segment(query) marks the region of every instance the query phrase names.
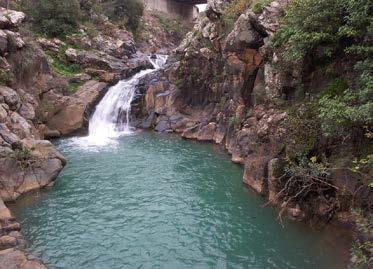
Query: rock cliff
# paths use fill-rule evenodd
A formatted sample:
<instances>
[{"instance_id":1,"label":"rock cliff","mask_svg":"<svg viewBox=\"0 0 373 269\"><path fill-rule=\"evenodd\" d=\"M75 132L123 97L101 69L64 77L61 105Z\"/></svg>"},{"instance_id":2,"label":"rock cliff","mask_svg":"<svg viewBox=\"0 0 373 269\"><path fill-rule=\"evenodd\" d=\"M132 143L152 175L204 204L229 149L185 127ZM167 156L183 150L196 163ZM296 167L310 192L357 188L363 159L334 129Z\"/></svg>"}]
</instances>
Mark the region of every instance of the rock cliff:
<instances>
[{"instance_id":1,"label":"rock cliff","mask_svg":"<svg viewBox=\"0 0 373 269\"><path fill-rule=\"evenodd\" d=\"M288 0L278 0L269 2L254 13L251 8L246 9L231 25L226 25L224 9L229 5L227 1L209 1L205 14L201 15L194 28L185 38L170 59L168 69L145 79L138 89L139 96L134 102L134 121L141 128L152 128L160 132L178 132L185 138L206 141L212 141L221 145L232 155L232 161L243 165L244 171L243 182L267 199L272 204L280 207L280 216L285 215L297 220L314 219L328 222L333 218L344 222L351 195L359 186L359 180L347 169L335 169L339 172L317 182L317 188L306 188L310 183L306 176L296 183L293 189L288 187L297 177L289 172L289 158L298 154L299 148L308 142L308 136L297 138L295 127L313 130L306 121L307 113L303 105L295 104L300 85L322 87L309 80L310 74L315 75L310 69L310 64L306 62L300 63L296 62L291 66L284 66L284 62L279 55L280 51L274 47L271 41L273 36L280 27ZM360 193L362 199L372 200L372 195L370 190ZM304 124L291 125L295 118L294 113L300 118L304 117ZM349 178L351 188L346 193L346 182L342 178ZM325 85L325 77L320 76L318 82ZM341 154L336 151L328 155Z\"/></svg>"},{"instance_id":2,"label":"rock cliff","mask_svg":"<svg viewBox=\"0 0 373 269\"><path fill-rule=\"evenodd\" d=\"M45 187L52 184L65 164L65 160L49 141L44 140L38 128L36 111L39 103L38 94L35 90L35 85L42 77L47 75L48 69L44 58L38 49L27 43L17 30L26 16L22 12L0 9L1 61L2 65L0 69L2 84L8 84L0 86L0 213L0 268L45 268L43 264L22 251L25 245L25 241L20 231L20 227L3 202L13 201L20 195L29 191Z\"/></svg>"}]
</instances>

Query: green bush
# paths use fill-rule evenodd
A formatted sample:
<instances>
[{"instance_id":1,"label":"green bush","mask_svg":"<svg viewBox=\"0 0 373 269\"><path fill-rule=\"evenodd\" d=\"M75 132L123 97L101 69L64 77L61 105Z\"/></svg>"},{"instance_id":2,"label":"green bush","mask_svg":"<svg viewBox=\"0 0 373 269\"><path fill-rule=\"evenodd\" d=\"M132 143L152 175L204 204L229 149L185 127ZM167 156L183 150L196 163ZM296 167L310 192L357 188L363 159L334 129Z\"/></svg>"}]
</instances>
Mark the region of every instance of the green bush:
<instances>
[{"instance_id":1,"label":"green bush","mask_svg":"<svg viewBox=\"0 0 373 269\"><path fill-rule=\"evenodd\" d=\"M254 13L258 13L262 10L264 6L268 5L271 1L272 0L255 0L252 5L251 8Z\"/></svg>"},{"instance_id":2,"label":"green bush","mask_svg":"<svg viewBox=\"0 0 373 269\"><path fill-rule=\"evenodd\" d=\"M241 14L244 13L247 8L251 5L252 1L253 0L234 0L227 5L220 19L221 26L220 30L220 34L223 35L228 34L233 28L236 21Z\"/></svg>"},{"instance_id":3,"label":"green bush","mask_svg":"<svg viewBox=\"0 0 373 269\"><path fill-rule=\"evenodd\" d=\"M141 24L141 18L143 14L144 9L144 5L142 1L138 0L109 0L104 3L105 11L110 18L117 22L121 22L133 32L136 32L139 28Z\"/></svg>"},{"instance_id":4,"label":"green bush","mask_svg":"<svg viewBox=\"0 0 373 269\"><path fill-rule=\"evenodd\" d=\"M159 22L161 27L166 31L174 35L178 38L180 39L184 36L185 36L188 31L188 27L187 29L181 22L180 19L172 19L168 18L166 14L163 14L159 12L154 12L153 15L157 18Z\"/></svg>"},{"instance_id":5,"label":"green bush","mask_svg":"<svg viewBox=\"0 0 373 269\"><path fill-rule=\"evenodd\" d=\"M57 0L24 0L20 3L26 13L32 17L33 26L36 31L42 34L46 35L50 37L59 37L63 38L68 34L74 31L78 28L80 17L81 16L79 2L76 0L63 0L65 1Z\"/></svg>"},{"instance_id":6,"label":"green bush","mask_svg":"<svg viewBox=\"0 0 373 269\"><path fill-rule=\"evenodd\" d=\"M312 52L318 45L322 45L323 53L326 55L331 55L331 50L340 37L339 32L340 27L345 24L344 20L345 14L342 4L343 0L294 0L288 5L282 26L276 34L274 42L276 47L285 46L286 50L284 56L290 61L303 59L307 54Z\"/></svg>"},{"instance_id":7,"label":"green bush","mask_svg":"<svg viewBox=\"0 0 373 269\"><path fill-rule=\"evenodd\" d=\"M247 8L251 5L252 1L253 0L235 0L229 3L224 11L224 15L227 16L233 16L237 18L239 16L243 13L244 13Z\"/></svg>"},{"instance_id":8,"label":"green bush","mask_svg":"<svg viewBox=\"0 0 373 269\"><path fill-rule=\"evenodd\" d=\"M355 66L354 80L348 83L332 85L325 90L320 97L320 118L325 135L341 137L352 137L361 134L364 128L366 133L372 128L373 118L373 45L372 39L373 33L373 7L370 0L294 0L288 5L283 23L281 27L274 37L274 46L283 50L283 58L289 62L304 60L308 55L311 60L315 54L330 60L336 57L343 59L350 65Z\"/></svg>"},{"instance_id":9,"label":"green bush","mask_svg":"<svg viewBox=\"0 0 373 269\"><path fill-rule=\"evenodd\" d=\"M317 102L311 101L299 105L295 105L288 110L288 116L285 122L287 132L287 142L286 153L288 158L292 160L298 160L304 158L308 158L312 155L316 154L319 150L321 138L321 127L319 118L316 116L319 114L319 110Z\"/></svg>"}]
</instances>

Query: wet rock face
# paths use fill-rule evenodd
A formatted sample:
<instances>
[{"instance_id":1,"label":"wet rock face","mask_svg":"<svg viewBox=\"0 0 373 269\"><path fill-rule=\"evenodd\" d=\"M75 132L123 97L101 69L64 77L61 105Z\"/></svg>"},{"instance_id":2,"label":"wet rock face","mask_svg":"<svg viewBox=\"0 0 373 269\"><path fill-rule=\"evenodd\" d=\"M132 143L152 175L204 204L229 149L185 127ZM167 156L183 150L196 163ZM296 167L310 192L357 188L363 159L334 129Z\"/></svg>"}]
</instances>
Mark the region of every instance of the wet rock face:
<instances>
[{"instance_id":1,"label":"wet rock face","mask_svg":"<svg viewBox=\"0 0 373 269\"><path fill-rule=\"evenodd\" d=\"M223 145L232 156L232 161L243 165L244 169L243 182L276 205L276 195L279 190L277 184L278 173L283 169L277 145L281 143L286 135L284 124L287 115L284 111L267 101L281 98L283 88L289 86L284 83L289 76L278 72L273 63L273 50L266 48L266 41L278 28L286 1L274 1L263 9L259 15L249 10L242 14L235 23L233 29L222 37L220 33L222 26L219 19L227 3L227 1L208 1L207 15L199 18L192 32L188 34L176 51L176 56L171 58L170 65L154 79L149 79L140 92L135 107L135 121L139 127L152 128L159 132L178 132L185 138L213 142ZM295 208L288 213L298 220L304 217L302 211Z\"/></svg>"}]
</instances>

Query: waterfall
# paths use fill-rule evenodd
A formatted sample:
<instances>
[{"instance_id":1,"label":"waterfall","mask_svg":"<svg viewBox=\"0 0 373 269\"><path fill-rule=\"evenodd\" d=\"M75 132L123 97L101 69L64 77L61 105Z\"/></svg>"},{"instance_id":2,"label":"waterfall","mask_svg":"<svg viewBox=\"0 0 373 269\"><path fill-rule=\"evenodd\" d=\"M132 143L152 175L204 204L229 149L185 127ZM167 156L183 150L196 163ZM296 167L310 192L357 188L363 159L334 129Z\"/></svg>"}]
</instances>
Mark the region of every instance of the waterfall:
<instances>
[{"instance_id":1,"label":"waterfall","mask_svg":"<svg viewBox=\"0 0 373 269\"><path fill-rule=\"evenodd\" d=\"M155 69L148 69L140 71L132 77L128 79L120 81L115 85L111 87L98 105L92 117L89 122L89 140L97 143L101 143L105 140L125 134L130 134L135 130L130 124L131 103L135 95L136 87L142 77L163 67L168 57L164 55L154 55L153 57L148 57L154 68Z\"/></svg>"}]
</instances>

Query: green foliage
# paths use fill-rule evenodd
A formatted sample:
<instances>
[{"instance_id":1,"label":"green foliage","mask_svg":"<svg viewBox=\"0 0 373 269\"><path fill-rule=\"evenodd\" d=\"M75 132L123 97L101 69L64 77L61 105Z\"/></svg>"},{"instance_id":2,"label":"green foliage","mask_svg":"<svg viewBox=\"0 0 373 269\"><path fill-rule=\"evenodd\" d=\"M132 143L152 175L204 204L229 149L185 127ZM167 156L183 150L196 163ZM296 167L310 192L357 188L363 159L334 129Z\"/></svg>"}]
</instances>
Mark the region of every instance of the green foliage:
<instances>
[{"instance_id":1,"label":"green foliage","mask_svg":"<svg viewBox=\"0 0 373 269\"><path fill-rule=\"evenodd\" d=\"M224 15L220 17L220 23L221 27L220 28L220 34L221 36L225 35L233 30L234 24L236 22L237 18L235 15L223 14Z\"/></svg>"},{"instance_id":2,"label":"green foliage","mask_svg":"<svg viewBox=\"0 0 373 269\"><path fill-rule=\"evenodd\" d=\"M78 89L78 88L84 84L84 82L69 81L68 89L69 93L70 94L71 94L75 93Z\"/></svg>"},{"instance_id":3,"label":"green foliage","mask_svg":"<svg viewBox=\"0 0 373 269\"><path fill-rule=\"evenodd\" d=\"M225 105L227 101L227 97L225 96L226 95L222 96L218 104L217 103L217 107L219 110L223 110Z\"/></svg>"},{"instance_id":4,"label":"green foliage","mask_svg":"<svg viewBox=\"0 0 373 269\"><path fill-rule=\"evenodd\" d=\"M370 40L364 41L365 36L372 31L373 24L372 15L372 6L370 0L293 0L287 8L285 17L282 26L276 34L274 41L276 47L286 46L284 56L290 61L303 59L307 55L313 52L317 49L326 56L330 56L340 48L345 49L348 51L372 52L372 46L365 46Z\"/></svg>"},{"instance_id":5,"label":"green foliage","mask_svg":"<svg viewBox=\"0 0 373 269\"><path fill-rule=\"evenodd\" d=\"M303 158L296 160L287 159L287 163L284 168L284 174L278 179L276 183L278 191L277 197L282 201L285 206L289 206L300 205L308 217L312 217L316 215L318 220L321 220L320 217L327 222L332 218L335 212L339 210L340 201L336 195L337 187L333 185L330 179L330 172L327 164L315 156L308 158L303 157ZM324 201L328 200L330 201L328 212L320 214L319 207L320 206L319 199ZM330 200L330 196L334 197L334 199ZM279 212L281 217L283 211Z\"/></svg>"},{"instance_id":6,"label":"green foliage","mask_svg":"<svg viewBox=\"0 0 373 269\"><path fill-rule=\"evenodd\" d=\"M373 122L373 44L372 40L373 30L373 7L370 0L294 0L288 5L282 26L276 34L274 40L275 47L284 49L283 56L286 61L301 61L307 56L311 56L316 54L320 57L329 58L337 53L342 57L349 57L351 64L355 66L356 74L356 81L351 82L352 87L342 80L336 81L327 87L320 96L320 113L319 117L322 123L322 128L325 135L345 138L359 135L361 129L369 130Z\"/></svg>"},{"instance_id":7,"label":"green foliage","mask_svg":"<svg viewBox=\"0 0 373 269\"><path fill-rule=\"evenodd\" d=\"M353 264L353 268L368 268L371 260L372 255L373 243L367 238L371 238L373 229L373 215L369 214L365 217L361 210L357 209L353 209L351 210L355 217L356 228L359 233L365 236L360 236L356 238L352 245L351 249L351 253Z\"/></svg>"},{"instance_id":8,"label":"green foliage","mask_svg":"<svg viewBox=\"0 0 373 269\"><path fill-rule=\"evenodd\" d=\"M224 15L230 17L236 17L236 18L243 13L251 5L252 1L253 0L235 0L228 4L228 5L224 11Z\"/></svg>"},{"instance_id":9,"label":"green foliage","mask_svg":"<svg viewBox=\"0 0 373 269\"><path fill-rule=\"evenodd\" d=\"M312 157L308 159L304 157L296 161L292 161L288 159L288 160L287 164L285 168L285 172L288 176L298 178L304 178L319 179L323 181L329 177L330 173L326 164L320 160L315 156L312 156Z\"/></svg>"},{"instance_id":10,"label":"green foliage","mask_svg":"<svg viewBox=\"0 0 373 269\"><path fill-rule=\"evenodd\" d=\"M42 34L46 35L50 37L58 37L63 38L68 34L76 30L78 27L81 16L80 8L78 0L63 0L65 1L57 0L21 0L21 6L24 11L32 17L32 21L33 27L36 31Z\"/></svg>"},{"instance_id":11,"label":"green foliage","mask_svg":"<svg viewBox=\"0 0 373 269\"><path fill-rule=\"evenodd\" d=\"M254 13L260 13L264 6L268 5L271 1L272 0L256 0L252 3L251 8Z\"/></svg>"},{"instance_id":12,"label":"green foliage","mask_svg":"<svg viewBox=\"0 0 373 269\"><path fill-rule=\"evenodd\" d=\"M153 16L157 18L159 22L161 27L166 31L180 39L184 36L185 36L188 30L181 22L179 19L173 19L166 17L168 16L159 12L155 12L154 11Z\"/></svg>"},{"instance_id":13,"label":"green foliage","mask_svg":"<svg viewBox=\"0 0 373 269\"><path fill-rule=\"evenodd\" d=\"M336 78L326 87L320 95L321 97L330 95L331 96L335 96L341 94L345 91L348 90L348 84L346 80L342 78Z\"/></svg>"},{"instance_id":14,"label":"green foliage","mask_svg":"<svg viewBox=\"0 0 373 269\"><path fill-rule=\"evenodd\" d=\"M330 56L332 52L329 45L338 42L339 38L338 34L340 27L344 25L344 10L342 4L343 0L294 0L288 5L282 26L276 34L274 41L275 47L286 46L286 50L284 56L290 61L303 59L304 57L319 45L322 45L323 49L323 53Z\"/></svg>"},{"instance_id":15,"label":"green foliage","mask_svg":"<svg viewBox=\"0 0 373 269\"><path fill-rule=\"evenodd\" d=\"M2 69L0 69L0 85L7 85L9 86L12 80L12 78L13 74L8 70Z\"/></svg>"},{"instance_id":16,"label":"green foliage","mask_svg":"<svg viewBox=\"0 0 373 269\"><path fill-rule=\"evenodd\" d=\"M349 169L353 172L361 176L361 178L366 179L368 188L373 188L373 180L369 174L373 169L373 154L370 154L366 156L361 158L355 158L352 163L352 167Z\"/></svg>"},{"instance_id":17,"label":"green foliage","mask_svg":"<svg viewBox=\"0 0 373 269\"><path fill-rule=\"evenodd\" d=\"M286 153L288 157L293 160L297 159L301 159L305 157L309 157L310 154L316 152L320 144L321 136L321 128L319 119L317 116L319 112L318 105L316 102L307 102L302 104L291 107L288 112L288 116L285 122L286 128L288 130L287 137L287 142Z\"/></svg>"},{"instance_id":18,"label":"green foliage","mask_svg":"<svg viewBox=\"0 0 373 269\"><path fill-rule=\"evenodd\" d=\"M67 61L65 55L66 49L67 51L67 46L60 46L59 51L57 54L51 53L49 53L48 58L49 63L52 70L57 73L63 76L70 78L75 76L83 72L83 67L78 64L73 64Z\"/></svg>"},{"instance_id":19,"label":"green foliage","mask_svg":"<svg viewBox=\"0 0 373 269\"><path fill-rule=\"evenodd\" d=\"M56 57L52 58L50 58L50 62L52 70L61 75L68 77L73 77L78 74L82 72L82 69L80 65L74 64L69 64L63 61Z\"/></svg>"},{"instance_id":20,"label":"green foliage","mask_svg":"<svg viewBox=\"0 0 373 269\"><path fill-rule=\"evenodd\" d=\"M235 129L239 126L240 122L239 118L235 117L237 116L233 116L229 118L229 126Z\"/></svg>"},{"instance_id":21,"label":"green foliage","mask_svg":"<svg viewBox=\"0 0 373 269\"><path fill-rule=\"evenodd\" d=\"M141 25L141 20L143 13L144 9L144 5L142 1L138 0L107 0L103 5L105 11L110 18L117 22L123 23L123 25L129 28L133 32L137 32Z\"/></svg>"},{"instance_id":22,"label":"green foliage","mask_svg":"<svg viewBox=\"0 0 373 269\"><path fill-rule=\"evenodd\" d=\"M27 169L37 162L37 161L36 157L32 155L32 151L28 148L26 146L20 145L13 151L13 152L10 157L17 161L17 163L22 170L26 170Z\"/></svg>"},{"instance_id":23,"label":"green foliage","mask_svg":"<svg viewBox=\"0 0 373 269\"><path fill-rule=\"evenodd\" d=\"M224 11L223 16L220 17L221 25L221 34L225 34L230 32L233 28L234 24L240 15L244 13L248 8L251 8L253 12L258 13L261 11L264 6L269 4L272 0L234 0L228 4Z\"/></svg>"},{"instance_id":24,"label":"green foliage","mask_svg":"<svg viewBox=\"0 0 373 269\"><path fill-rule=\"evenodd\" d=\"M221 35L224 35L230 32L233 28L236 21L241 14L244 13L247 8L251 5L252 1L253 0L235 0L231 2L230 2L225 9L223 14L220 18L221 30Z\"/></svg>"},{"instance_id":25,"label":"green foliage","mask_svg":"<svg viewBox=\"0 0 373 269\"><path fill-rule=\"evenodd\" d=\"M345 90L341 95L332 95L328 94L320 98L319 102L320 106L320 114L319 116L322 122L322 128L325 135L329 136L350 138L354 134L352 129L360 129L360 127L369 127L373 122L373 103L372 101L359 105L355 105L358 98L357 94Z\"/></svg>"}]
</instances>

